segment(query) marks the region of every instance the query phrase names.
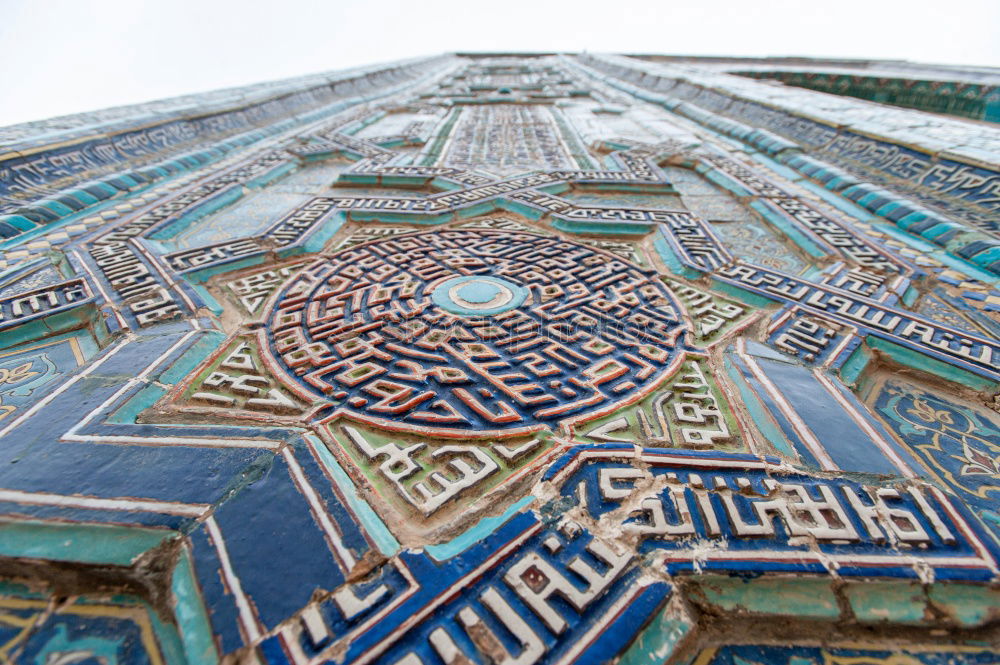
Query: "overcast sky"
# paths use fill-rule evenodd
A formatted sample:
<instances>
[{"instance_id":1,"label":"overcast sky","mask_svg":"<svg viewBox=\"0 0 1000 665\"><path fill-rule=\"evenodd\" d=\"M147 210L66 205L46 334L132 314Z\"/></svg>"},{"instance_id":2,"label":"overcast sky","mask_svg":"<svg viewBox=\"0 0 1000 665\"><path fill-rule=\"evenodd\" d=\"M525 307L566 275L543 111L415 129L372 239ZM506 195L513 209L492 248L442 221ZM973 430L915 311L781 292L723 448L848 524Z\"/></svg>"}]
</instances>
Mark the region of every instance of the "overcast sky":
<instances>
[{"instance_id":1,"label":"overcast sky","mask_svg":"<svg viewBox=\"0 0 1000 665\"><path fill-rule=\"evenodd\" d=\"M792 55L906 59L923 62L1000 66L1000 0L571 0L331 0L326 2L295 0L0 0L0 125L218 88L447 51L516 50L650 52L675 54Z\"/></svg>"}]
</instances>

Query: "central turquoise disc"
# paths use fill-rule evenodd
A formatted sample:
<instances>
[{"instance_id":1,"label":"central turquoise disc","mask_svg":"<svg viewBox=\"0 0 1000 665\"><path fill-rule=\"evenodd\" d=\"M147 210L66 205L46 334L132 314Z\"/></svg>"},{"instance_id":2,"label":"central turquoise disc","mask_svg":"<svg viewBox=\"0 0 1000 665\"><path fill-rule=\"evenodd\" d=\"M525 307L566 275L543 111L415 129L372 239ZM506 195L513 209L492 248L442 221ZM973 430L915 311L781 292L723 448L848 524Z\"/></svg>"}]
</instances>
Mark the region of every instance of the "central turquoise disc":
<instances>
[{"instance_id":1,"label":"central turquoise disc","mask_svg":"<svg viewBox=\"0 0 1000 665\"><path fill-rule=\"evenodd\" d=\"M496 298L501 292L500 287L492 282L480 281L471 281L460 286L457 292L458 296L463 300L470 303L480 304L487 303Z\"/></svg>"},{"instance_id":2,"label":"central turquoise disc","mask_svg":"<svg viewBox=\"0 0 1000 665\"><path fill-rule=\"evenodd\" d=\"M484 316L493 315L513 309L521 305L528 295L527 289L511 281L499 277L471 275L449 279L437 285L431 293L432 302L451 313L468 316Z\"/></svg>"}]
</instances>

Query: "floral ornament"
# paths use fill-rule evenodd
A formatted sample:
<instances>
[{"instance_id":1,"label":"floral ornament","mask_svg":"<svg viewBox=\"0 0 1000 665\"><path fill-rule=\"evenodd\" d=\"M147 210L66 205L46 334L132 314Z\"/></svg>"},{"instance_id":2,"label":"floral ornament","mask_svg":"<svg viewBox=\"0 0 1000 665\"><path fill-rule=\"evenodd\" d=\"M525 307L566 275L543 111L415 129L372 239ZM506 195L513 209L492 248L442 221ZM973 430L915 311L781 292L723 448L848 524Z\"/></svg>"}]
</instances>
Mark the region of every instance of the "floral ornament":
<instances>
[{"instance_id":1,"label":"floral ornament","mask_svg":"<svg viewBox=\"0 0 1000 665\"><path fill-rule=\"evenodd\" d=\"M987 454L980 451L970 446L967 440L963 440L963 449L964 457L956 456L952 456L956 459L965 463L960 470L961 475L985 474L990 475L1000 476L1000 456L992 458Z\"/></svg>"},{"instance_id":2,"label":"floral ornament","mask_svg":"<svg viewBox=\"0 0 1000 665\"><path fill-rule=\"evenodd\" d=\"M11 385L22 382L39 374L39 371L31 371L33 361L29 361L13 369L4 367L0 367L0 385Z\"/></svg>"},{"instance_id":3,"label":"floral ornament","mask_svg":"<svg viewBox=\"0 0 1000 665\"><path fill-rule=\"evenodd\" d=\"M893 381L887 383L876 408L895 431L904 445L922 457L929 471L944 483L966 494L965 498L972 501L974 510L995 515L996 496L1000 491L1000 442L996 435L997 426L990 413L978 407L964 407L909 385ZM997 532L1000 539L1000 521L979 512Z\"/></svg>"},{"instance_id":4,"label":"floral ornament","mask_svg":"<svg viewBox=\"0 0 1000 665\"><path fill-rule=\"evenodd\" d=\"M950 412L946 410L939 410L935 409L923 399L914 397L913 402L914 408L907 411L916 416L921 420L928 423L933 423L937 422L949 425L953 425L954 421Z\"/></svg>"},{"instance_id":5,"label":"floral ornament","mask_svg":"<svg viewBox=\"0 0 1000 665\"><path fill-rule=\"evenodd\" d=\"M46 353L38 353L30 356L10 359L0 364L0 396L28 397L37 388L61 373L55 363L50 359Z\"/></svg>"}]
</instances>

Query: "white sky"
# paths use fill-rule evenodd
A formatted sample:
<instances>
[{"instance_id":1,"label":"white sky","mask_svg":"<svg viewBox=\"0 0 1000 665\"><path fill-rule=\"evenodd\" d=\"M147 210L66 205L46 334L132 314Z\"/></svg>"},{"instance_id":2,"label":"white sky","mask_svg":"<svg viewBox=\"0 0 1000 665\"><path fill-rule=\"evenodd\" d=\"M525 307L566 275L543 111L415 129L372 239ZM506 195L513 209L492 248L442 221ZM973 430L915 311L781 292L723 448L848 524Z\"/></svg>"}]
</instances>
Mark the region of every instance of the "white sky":
<instances>
[{"instance_id":1,"label":"white sky","mask_svg":"<svg viewBox=\"0 0 1000 665\"><path fill-rule=\"evenodd\" d=\"M796 55L904 59L923 62L1000 66L1000 0L499 0L484 3L476 0L281 0L266 3L258 0L0 0L0 126L58 115L267 80L448 51L594 51L745 55Z\"/></svg>"}]
</instances>

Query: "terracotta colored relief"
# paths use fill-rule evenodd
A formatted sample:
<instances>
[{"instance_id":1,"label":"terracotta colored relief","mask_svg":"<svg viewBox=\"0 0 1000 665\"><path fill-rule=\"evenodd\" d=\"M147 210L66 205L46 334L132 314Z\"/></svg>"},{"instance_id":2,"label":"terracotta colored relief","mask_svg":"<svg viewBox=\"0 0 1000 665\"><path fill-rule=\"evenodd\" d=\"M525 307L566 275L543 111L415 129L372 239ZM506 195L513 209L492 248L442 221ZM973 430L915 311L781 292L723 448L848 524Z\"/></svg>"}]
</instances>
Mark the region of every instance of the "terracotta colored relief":
<instances>
[{"instance_id":1,"label":"terracotta colored relief","mask_svg":"<svg viewBox=\"0 0 1000 665\"><path fill-rule=\"evenodd\" d=\"M995 247L955 219L938 235L934 219L863 180L878 160L851 174L821 161L834 152L802 118L787 129L801 144L767 130L781 113L734 106L726 93L668 80L646 60L613 56L449 56L330 78L311 103L297 98L270 108L256 131L225 110L217 128L192 126L186 144L165 141L133 158L53 174L65 188L53 199L22 177L4 185L30 204L0 207L0 579L0 660L15 663L380 663L408 665L595 662L754 665L922 665L995 662L1000 617L999 310ZM15 150L29 129L8 130Z\"/></svg>"},{"instance_id":2,"label":"terracotta colored relief","mask_svg":"<svg viewBox=\"0 0 1000 665\"><path fill-rule=\"evenodd\" d=\"M535 431L546 424L612 409L659 382L684 351L683 328L677 304L663 285L621 260L575 243L523 233L459 230L418 233L344 250L309 266L291 280L273 304L268 322L270 352L298 389L343 403L347 414L396 430L406 426L442 435Z\"/></svg>"},{"instance_id":3,"label":"terracotta colored relief","mask_svg":"<svg viewBox=\"0 0 1000 665\"><path fill-rule=\"evenodd\" d=\"M224 408L226 417L260 417L266 415L300 417L310 404L283 388L271 374L257 346L257 340L250 337L235 337L231 343L221 348L199 374L190 376L190 380L181 385L174 399L174 403L182 412L202 414L209 417L223 415L218 412Z\"/></svg>"},{"instance_id":4,"label":"terracotta colored relief","mask_svg":"<svg viewBox=\"0 0 1000 665\"><path fill-rule=\"evenodd\" d=\"M545 458L551 458L552 442L542 434L497 442L469 444L438 440L422 436L399 436L346 421L340 425L329 425L322 431L333 454L343 456L346 467L359 469L377 495L371 498L388 522L407 526L395 535L405 542L422 545L433 540L433 532L457 520L472 521L500 505L510 504L517 500L508 487L527 477Z\"/></svg>"}]
</instances>

